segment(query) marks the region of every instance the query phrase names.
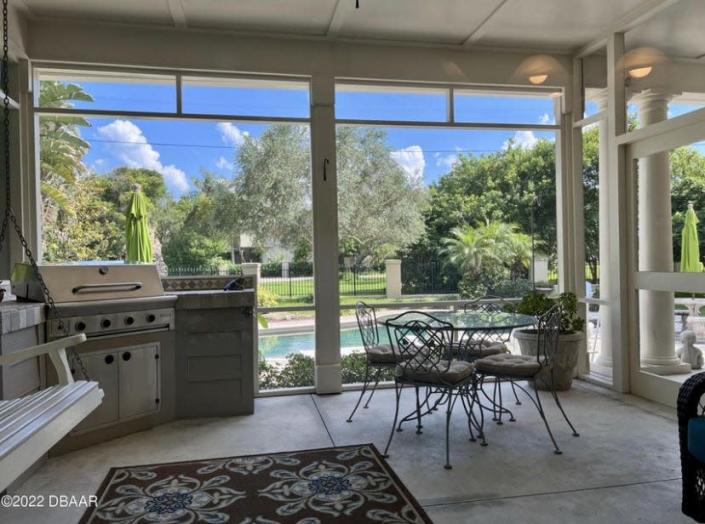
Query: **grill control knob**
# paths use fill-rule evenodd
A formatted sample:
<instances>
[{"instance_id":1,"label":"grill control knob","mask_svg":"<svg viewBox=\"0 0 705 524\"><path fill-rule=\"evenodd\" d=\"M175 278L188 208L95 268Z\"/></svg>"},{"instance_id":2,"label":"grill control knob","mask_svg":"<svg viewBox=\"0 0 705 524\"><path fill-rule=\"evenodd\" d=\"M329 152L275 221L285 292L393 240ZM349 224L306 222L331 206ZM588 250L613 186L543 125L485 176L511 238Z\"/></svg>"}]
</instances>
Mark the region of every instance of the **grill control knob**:
<instances>
[{"instance_id":1,"label":"grill control knob","mask_svg":"<svg viewBox=\"0 0 705 524\"><path fill-rule=\"evenodd\" d=\"M129 326L133 324L134 324L135 321L133 317L131 316L129 316L124 319L124 323Z\"/></svg>"},{"instance_id":2,"label":"grill control knob","mask_svg":"<svg viewBox=\"0 0 705 524\"><path fill-rule=\"evenodd\" d=\"M148 314L146 317L146 321L149 323L151 323L155 321L156 320L156 316L153 314Z\"/></svg>"},{"instance_id":3,"label":"grill control knob","mask_svg":"<svg viewBox=\"0 0 705 524\"><path fill-rule=\"evenodd\" d=\"M106 329L110 327L111 326L111 322L110 319L106 319L108 318L101 320L101 322L100 324L102 328Z\"/></svg>"},{"instance_id":4,"label":"grill control knob","mask_svg":"<svg viewBox=\"0 0 705 524\"><path fill-rule=\"evenodd\" d=\"M86 325L85 322L81 321L77 321L75 325L75 329L80 332L84 331L86 329Z\"/></svg>"}]
</instances>

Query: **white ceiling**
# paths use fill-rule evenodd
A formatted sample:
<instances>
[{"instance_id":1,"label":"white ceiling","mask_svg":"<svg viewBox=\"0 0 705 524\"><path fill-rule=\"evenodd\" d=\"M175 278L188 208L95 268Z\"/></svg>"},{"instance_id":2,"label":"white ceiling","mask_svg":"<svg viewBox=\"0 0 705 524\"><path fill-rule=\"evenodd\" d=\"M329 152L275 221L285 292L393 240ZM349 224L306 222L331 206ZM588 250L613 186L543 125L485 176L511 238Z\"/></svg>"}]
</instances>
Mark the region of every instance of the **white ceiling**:
<instances>
[{"instance_id":1,"label":"white ceiling","mask_svg":"<svg viewBox=\"0 0 705 524\"><path fill-rule=\"evenodd\" d=\"M84 19L195 29L211 29L298 35L325 38L366 39L464 46L484 46L539 49L568 53L599 37L609 26L649 0L360 0L360 9L355 9L355 0L118 0L15 0L24 4L30 17ZM645 42L666 48L671 55L694 58L705 53L702 29L705 25L705 2L701 0L682 0L631 35L634 42Z\"/></svg>"}]
</instances>

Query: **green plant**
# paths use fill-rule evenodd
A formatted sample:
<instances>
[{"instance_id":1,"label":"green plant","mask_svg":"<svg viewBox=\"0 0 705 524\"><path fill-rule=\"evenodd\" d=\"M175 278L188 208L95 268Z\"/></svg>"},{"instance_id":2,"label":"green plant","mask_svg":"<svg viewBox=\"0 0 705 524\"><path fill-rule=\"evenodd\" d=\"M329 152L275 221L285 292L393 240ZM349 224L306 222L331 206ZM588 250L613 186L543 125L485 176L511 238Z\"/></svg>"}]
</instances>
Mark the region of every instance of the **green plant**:
<instances>
[{"instance_id":1,"label":"green plant","mask_svg":"<svg viewBox=\"0 0 705 524\"><path fill-rule=\"evenodd\" d=\"M349 354L342 356L341 361L342 381L344 384L361 383L365 380L366 356L364 352L354 352ZM380 382L394 380L394 369L384 369L380 374ZM373 379L378 370L370 368L370 378Z\"/></svg>"},{"instance_id":2,"label":"green plant","mask_svg":"<svg viewBox=\"0 0 705 524\"><path fill-rule=\"evenodd\" d=\"M577 298L575 294L568 292L560 294L557 298L552 298L540 293L532 291L523 296L521 301L512 308L517 313L538 317L544 314L556 304L560 304L562 313L561 318L561 333L566 334L582 331L584 326L584 320L577 315Z\"/></svg>"}]
</instances>

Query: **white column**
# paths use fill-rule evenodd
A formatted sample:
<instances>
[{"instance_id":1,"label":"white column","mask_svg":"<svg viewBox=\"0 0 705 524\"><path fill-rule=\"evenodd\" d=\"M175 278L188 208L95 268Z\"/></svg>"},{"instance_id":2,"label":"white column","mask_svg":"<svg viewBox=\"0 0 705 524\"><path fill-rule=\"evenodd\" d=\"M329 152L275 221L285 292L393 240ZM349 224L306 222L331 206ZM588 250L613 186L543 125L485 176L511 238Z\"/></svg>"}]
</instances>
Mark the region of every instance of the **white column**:
<instances>
[{"instance_id":1,"label":"white column","mask_svg":"<svg viewBox=\"0 0 705 524\"><path fill-rule=\"evenodd\" d=\"M638 175L638 258L640 271L673 272L673 255L670 169L668 153L658 153L639 160ZM639 332L641 363L644 370L661 375L690 372L690 365L681 363L675 353L674 314L674 296L673 292L639 290ZM640 128L666 120L669 97L666 93L649 90L641 93L633 99L638 103Z\"/></svg>"},{"instance_id":2,"label":"white column","mask_svg":"<svg viewBox=\"0 0 705 524\"><path fill-rule=\"evenodd\" d=\"M337 393L342 391L340 336L338 265L337 179L336 172L336 137L334 107L335 85L333 76L317 76L312 77L311 94L312 193L313 213L314 260L316 323L315 328L316 353L315 382L316 392L320 394Z\"/></svg>"},{"instance_id":3,"label":"white column","mask_svg":"<svg viewBox=\"0 0 705 524\"><path fill-rule=\"evenodd\" d=\"M397 259L390 259L385 260L386 278L386 294L387 298L400 298L402 295L401 268L401 260Z\"/></svg>"},{"instance_id":4,"label":"white column","mask_svg":"<svg viewBox=\"0 0 705 524\"><path fill-rule=\"evenodd\" d=\"M600 298L607 299L610 295L610 285L609 272L607 268L610 250L609 198L609 149L608 145L609 135L608 122L606 118L599 121L599 176L598 180L599 218L599 261L600 267L599 286ZM598 366L611 367L613 363L613 357L611 336L604 336L612 332L609 305L601 305L599 311L600 333L600 353L596 362ZM602 96L596 98L600 111L607 110L607 92Z\"/></svg>"},{"instance_id":5,"label":"white column","mask_svg":"<svg viewBox=\"0 0 705 524\"><path fill-rule=\"evenodd\" d=\"M261 263L242 263L241 266L243 276L253 276L256 278L255 285L259 284L261 277Z\"/></svg>"}]
</instances>

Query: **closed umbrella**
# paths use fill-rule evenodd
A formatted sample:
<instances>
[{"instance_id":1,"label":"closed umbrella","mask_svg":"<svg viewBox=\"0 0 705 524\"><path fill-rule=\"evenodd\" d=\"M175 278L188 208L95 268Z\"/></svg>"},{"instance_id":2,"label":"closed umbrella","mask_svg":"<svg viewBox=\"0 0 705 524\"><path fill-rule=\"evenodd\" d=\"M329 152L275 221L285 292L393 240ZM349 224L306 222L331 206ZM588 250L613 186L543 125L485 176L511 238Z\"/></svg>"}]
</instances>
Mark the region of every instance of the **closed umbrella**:
<instances>
[{"instance_id":1,"label":"closed umbrella","mask_svg":"<svg viewBox=\"0 0 705 524\"><path fill-rule=\"evenodd\" d=\"M698 220L693 208L693 204L689 202L685 217L682 233L681 251L680 272L703 272L703 265L700 258L699 242L697 228Z\"/></svg>"},{"instance_id":2,"label":"closed umbrella","mask_svg":"<svg viewBox=\"0 0 705 524\"><path fill-rule=\"evenodd\" d=\"M152 246L147 223L147 198L143 195L140 185L136 184L128 205L126 212L126 234L127 262L134 263L150 263L153 261L152 256Z\"/></svg>"}]
</instances>

